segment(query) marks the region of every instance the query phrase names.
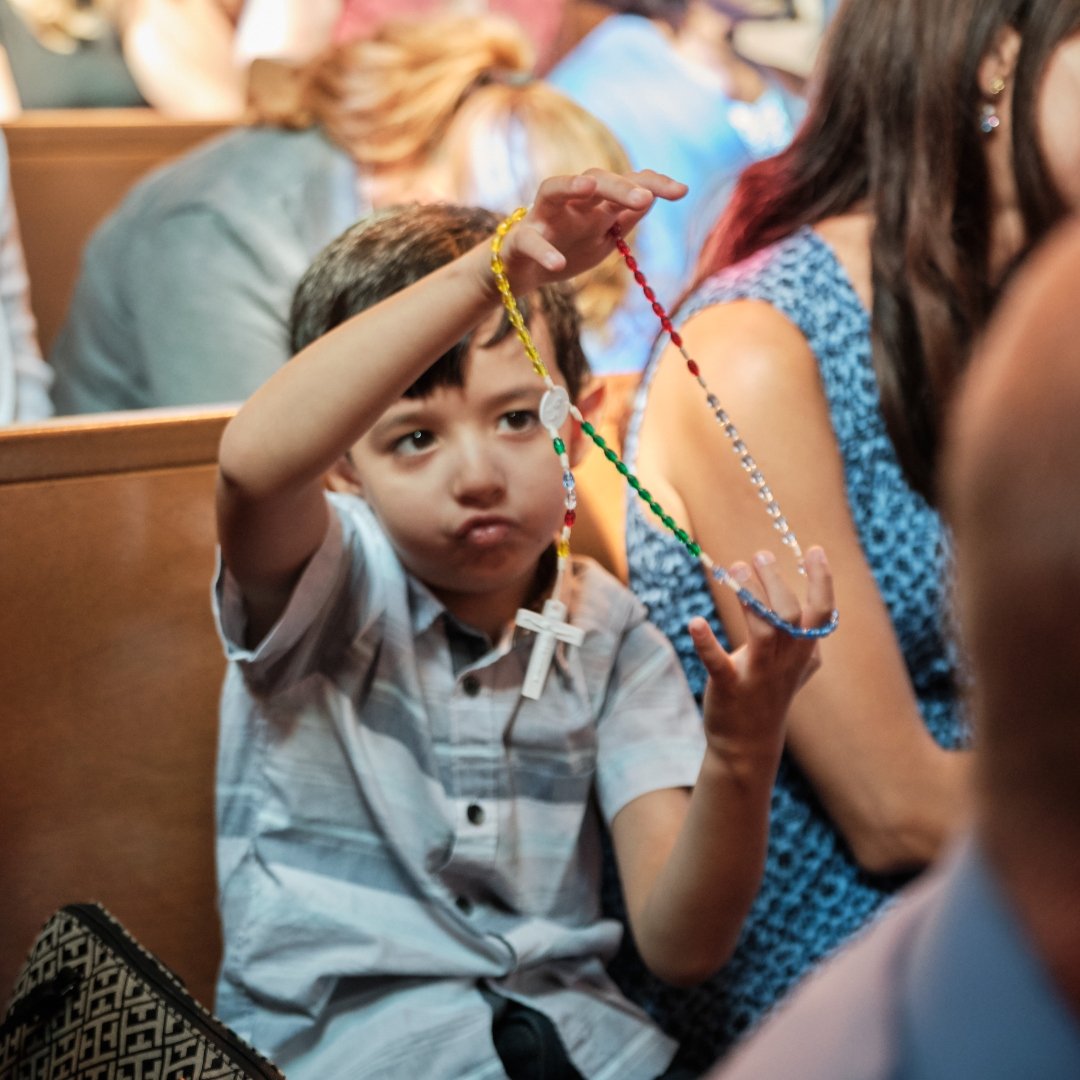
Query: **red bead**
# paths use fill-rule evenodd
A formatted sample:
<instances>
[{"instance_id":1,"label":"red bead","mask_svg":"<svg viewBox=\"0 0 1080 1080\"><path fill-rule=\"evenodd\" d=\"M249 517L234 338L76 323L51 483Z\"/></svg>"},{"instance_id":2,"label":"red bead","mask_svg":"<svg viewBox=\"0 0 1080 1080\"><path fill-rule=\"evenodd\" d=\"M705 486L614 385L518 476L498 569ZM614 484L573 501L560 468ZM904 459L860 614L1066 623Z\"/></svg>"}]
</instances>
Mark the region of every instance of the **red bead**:
<instances>
[{"instance_id":1,"label":"red bead","mask_svg":"<svg viewBox=\"0 0 1080 1080\"><path fill-rule=\"evenodd\" d=\"M660 319L661 325L664 331L670 334L673 328L671 321L668 317L664 316Z\"/></svg>"},{"instance_id":2,"label":"red bead","mask_svg":"<svg viewBox=\"0 0 1080 1080\"><path fill-rule=\"evenodd\" d=\"M567 510L564 516L564 524L568 527L572 527L576 520L576 512L573 510Z\"/></svg>"},{"instance_id":3,"label":"red bead","mask_svg":"<svg viewBox=\"0 0 1080 1080\"><path fill-rule=\"evenodd\" d=\"M697 364L694 360L688 360L687 365L688 369L695 378L699 376L699 368Z\"/></svg>"},{"instance_id":4,"label":"red bead","mask_svg":"<svg viewBox=\"0 0 1080 1080\"><path fill-rule=\"evenodd\" d=\"M676 347L681 348L683 343L681 337L677 331L673 330L670 333L670 338L672 342Z\"/></svg>"},{"instance_id":5,"label":"red bead","mask_svg":"<svg viewBox=\"0 0 1080 1080\"><path fill-rule=\"evenodd\" d=\"M629 270L633 272L638 270L638 265L635 259L627 252L625 255L625 263Z\"/></svg>"},{"instance_id":6,"label":"red bead","mask_svg":"<svg viewBox=\"0 0 1080 1080\"><path fill-rule=\"evenodd\" d=\"M655 301L652 304L652 309L655 314L659 317L665 317L665 312L661 304Z\"/></svg>"},{"instance_id":7,"label":"red bead","mask_svg":"<svg viewBox=\"0 0 1080 1080\"><path fill-rule=\"evenodd\" d=\"M655 299L655 294L651 288L644 284L644 279L639 283L644 285L643 293L648 301L653 302Z\"/></svg>"}]
</instances>

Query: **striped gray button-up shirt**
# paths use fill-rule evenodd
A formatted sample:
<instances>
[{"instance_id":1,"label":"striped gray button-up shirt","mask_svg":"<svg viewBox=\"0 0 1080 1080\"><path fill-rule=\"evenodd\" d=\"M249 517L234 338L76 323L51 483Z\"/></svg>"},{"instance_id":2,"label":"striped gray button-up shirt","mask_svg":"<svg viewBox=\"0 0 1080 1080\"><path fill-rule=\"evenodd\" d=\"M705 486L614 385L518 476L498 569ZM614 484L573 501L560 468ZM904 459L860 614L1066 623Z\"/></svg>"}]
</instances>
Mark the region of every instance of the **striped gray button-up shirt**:
<instances>
[{"instance_id":1,"label":"striped gray button-up shirt","mask_svg":"<svg viewBox=\"0 0 1080 1080\"><path fill-rule=\"evenodd\" d=\"M215 606L230 663L222 703L218 777L218 873L225 946L217 1003L219 1015L284 1068L291 1080L378 1077L455 1079L504 1076L491 1040L491 1010L482 990L523 1002L551 1017L578 1069L589 1079L648 1080L664 1070L674 1047L610 982L603 966L618 944L622 928L599 915L600 829L629 801L652 790L694 784L705 746L700 718L673 651L626 589L588 560L575 563L568 593L571 621L587 633L581 648L559 649L540 701L524 700L519 691L533 636L520 630L493 648L453 620L432 594L405 572L365 504L333 495L332 526L278 623L256 649L245 648L241 598L226 571L217 576Z\"/></svg>"}]
</instances>

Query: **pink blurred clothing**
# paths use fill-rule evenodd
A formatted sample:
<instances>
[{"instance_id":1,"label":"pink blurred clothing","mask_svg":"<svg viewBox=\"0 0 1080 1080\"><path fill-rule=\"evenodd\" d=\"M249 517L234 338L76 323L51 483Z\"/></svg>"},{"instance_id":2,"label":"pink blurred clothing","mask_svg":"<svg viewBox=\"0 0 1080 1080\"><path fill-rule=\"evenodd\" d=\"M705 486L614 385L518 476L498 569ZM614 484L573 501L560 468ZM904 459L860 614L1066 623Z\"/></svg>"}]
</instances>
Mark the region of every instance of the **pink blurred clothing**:
<instances>
[{"instance_id":1,"label":"pink blurred clothing","mask_svg":"<svg viewBox=\"0 0 1080 1080\"><path fill-rule=\"evenodd\" d=\"M538 54L543 54L554 38L561 16L564 0L490 0L473 3L450 2L437 0L343 0L341 13L334 30L334 40L338 41L369 34L379 24L388 19L417 15L442 8L477 14L487 11L511 16L522 26L533 42Z\"/></svg>"}]
</instances>

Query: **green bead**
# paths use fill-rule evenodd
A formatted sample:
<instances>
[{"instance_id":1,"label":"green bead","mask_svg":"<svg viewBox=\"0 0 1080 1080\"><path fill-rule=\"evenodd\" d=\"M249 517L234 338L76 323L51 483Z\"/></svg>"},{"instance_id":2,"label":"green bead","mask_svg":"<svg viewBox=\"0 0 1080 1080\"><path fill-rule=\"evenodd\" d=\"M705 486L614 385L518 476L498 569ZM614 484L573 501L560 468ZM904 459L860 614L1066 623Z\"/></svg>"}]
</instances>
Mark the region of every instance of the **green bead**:
<instances>
[{"instance_id":1,"label":"green bead","mask_svg":"<svg viewBox=\"0 0 1080 1080\"><path fill-rule=\"evenodd\" d=\"M679 528L674 530L676 538L685 545L689 542L689 537L685 530Z\"/></svg>"},{"instance_id":2,"label":"green bead","mask_svg":"<svg viewBox=\"0 0 1080 1080\"><path fill-rule=\"evenodd\" d=\"M565 449L565 444L561 438L556 438L552 441L556 452L560 455L564 453Z\"/></svg>"},{"instance_id":3,"label":"green bead","mask_svg":"<svg viewBox=\"0 0 1080 1080\"><path fill-rule=\"evenodd\" d=\"M618 460L618 456L616 452L609 448L605 448L604 453L605 457L610 461L615 462Z\"/></svg>"},{"instance_id":4,"label":"green bead","mask_svg":"<svg viewBox=\"0 0 1080 1080\"><path fill-rule=\"evenodd\" d=\"M652 507L652 497L650 492L646 489L639 486L638 491L639 496Z\"/></svg>"},{"instance_id":5,"label":"green bead","mask_svg":"<svg viewBox=\"0 0 1080 1080\"><path fill-rule=\"evenodd\" d=\"M670 530L674 530L676 524L673 518L666 514L663 514L661 518L663 524Z\"/></svg>"},{"instance_id":6,"label":"green bead","mask_svg":"<svg viewBox=\"0 0 1080 1080\"><path fill-rule=\"evenodd\" d=\"M701 547L695 542L691 541L687 546L691 554L696 557L700 557L701 553Z\"/></svg>"},{"instance_id":7,"label":"green bead","mask_svg":"<svg viewBox=\"0 0 1080 1080\"><path fill-rule=\"evenodd\" d=\"M641 488L640 481L631 473L627 473L627 481L632 488L640 494Z\"/></svg>"},{"instance_id":8,"label":"green bead","mask_svg":"<svg viewBox=\"0 0 1080 1080\"><path fill-rule=\"evenodd\" d=\"M583 432L590 437L595 437L596 434L595 429L591 423L587 421L584 421L581 426Z\"/></svg>"},{"instance_id":9,"label":"green bead","mask_svg":"<svg viewBox=\"0 0 1080 1080\"><path fill-rule=\"evenodd\" d=\"M621 461L617 461L616 466L617 470L621 475L626 476L629 474L629 467L625 463Z\"/></svg>"}]
</instances>

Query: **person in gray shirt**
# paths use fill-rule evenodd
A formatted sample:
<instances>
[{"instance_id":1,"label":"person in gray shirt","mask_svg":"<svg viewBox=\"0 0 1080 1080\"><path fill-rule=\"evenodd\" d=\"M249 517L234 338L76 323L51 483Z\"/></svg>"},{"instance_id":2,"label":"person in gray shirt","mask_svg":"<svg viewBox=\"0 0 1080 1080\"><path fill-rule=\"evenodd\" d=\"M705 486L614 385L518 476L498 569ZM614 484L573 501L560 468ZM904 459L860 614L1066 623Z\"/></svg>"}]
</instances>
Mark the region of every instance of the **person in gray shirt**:
<instances>
[{"instance_id":1,"label":"person in gray shirt","mask_svg":"<svg viewBox=\"0 0 1080 1080\"><path fill-rule=\"evenodd\" d=\"M619 172L627 167L624 153L605 127L556 91L530 78L533 49L516 25L501 18L448 16L424 21L387 23L372 39L340 45L289 76L260 107L262 123L227 133L162 167L138 184L89 240L67 317L48 356L55 372L53 403L60 414L242 401L288 358L287 320L293 287L316 254L343 230L376 207L402 202L450 199L507 211L526 199L540 176L597 166ZM602 319L614 301L596 311Z\"/></svg>"}]
</instances>

